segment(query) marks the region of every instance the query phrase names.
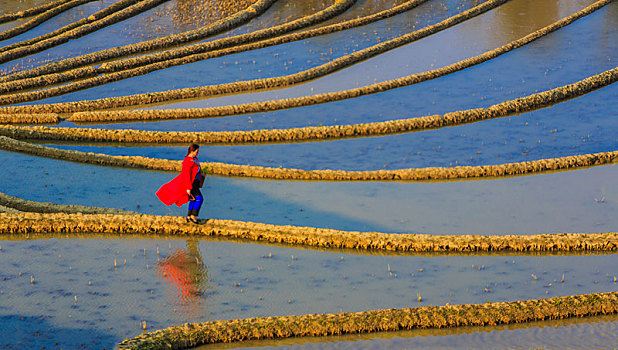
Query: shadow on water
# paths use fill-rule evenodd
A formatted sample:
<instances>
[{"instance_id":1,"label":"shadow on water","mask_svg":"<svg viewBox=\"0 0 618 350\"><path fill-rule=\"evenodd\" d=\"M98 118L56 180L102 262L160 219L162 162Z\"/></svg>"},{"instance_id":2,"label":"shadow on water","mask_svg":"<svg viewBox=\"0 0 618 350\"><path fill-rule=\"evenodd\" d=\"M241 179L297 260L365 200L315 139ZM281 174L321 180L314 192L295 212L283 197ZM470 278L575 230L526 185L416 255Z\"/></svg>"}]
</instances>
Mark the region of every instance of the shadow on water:
<instances>
[{"instance_id":1,"label":"shadow on water","mask_svg":"<svg viewBox=\"0 0 618 350\"><path fill-rule=\"evenodd\" d=\"M113 349L117 343L118 339L112 335L100 331L94 330L89 326L82 328L65 328L54 325L53 317L49 316L29 316L11 314L7 315L0 315L0 348L5 349L57 348L76 349L91 348L95 343L98 349Z\"/></svg>"}]
</instances>

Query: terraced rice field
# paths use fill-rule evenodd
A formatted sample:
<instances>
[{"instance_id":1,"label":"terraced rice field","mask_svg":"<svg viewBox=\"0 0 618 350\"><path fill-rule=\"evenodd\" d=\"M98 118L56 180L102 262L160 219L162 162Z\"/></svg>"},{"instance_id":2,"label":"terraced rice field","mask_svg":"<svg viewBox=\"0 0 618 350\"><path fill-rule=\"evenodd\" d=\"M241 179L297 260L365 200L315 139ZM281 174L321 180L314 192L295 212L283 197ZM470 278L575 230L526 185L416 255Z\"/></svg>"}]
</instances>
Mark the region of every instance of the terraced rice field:
<instances>
[{"instance_id":1,"label":"terraced rice field","mask_svg":"<svg viewBox=\"0 0 618 350\"><path fill-rule=\"evenodd\" d=\"M611 348L617 345L618 166L618 88L618 4L612 0L221 0L0 0L0 241L0 343L3 348L230 348L251 347L320 349L343 348ZM190 142L201 144L200 160L208 172L201 226L184 223L185 208L166 207L153 194L176 174Z\"/></svg>"}]
</instances>

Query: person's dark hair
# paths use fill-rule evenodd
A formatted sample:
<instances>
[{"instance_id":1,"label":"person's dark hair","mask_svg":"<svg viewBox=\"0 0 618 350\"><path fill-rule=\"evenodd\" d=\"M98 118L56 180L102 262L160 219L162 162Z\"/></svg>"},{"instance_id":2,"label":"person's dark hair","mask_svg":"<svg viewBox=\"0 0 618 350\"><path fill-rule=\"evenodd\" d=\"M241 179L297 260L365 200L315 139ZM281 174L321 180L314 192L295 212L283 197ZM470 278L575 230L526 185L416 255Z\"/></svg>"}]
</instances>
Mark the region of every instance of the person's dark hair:
<instances>
[{"instance_id":1,"label":"person's dark hair","mask_svg":"<svg viewBox=\"0 0 618 350\"><path fill-rule=\"evenodd\" d=\"M188 155L192 152L198 149L199 149L199 145L194 143L192 144L188 147L187 155Z\"/></svg>"}]
</instances>

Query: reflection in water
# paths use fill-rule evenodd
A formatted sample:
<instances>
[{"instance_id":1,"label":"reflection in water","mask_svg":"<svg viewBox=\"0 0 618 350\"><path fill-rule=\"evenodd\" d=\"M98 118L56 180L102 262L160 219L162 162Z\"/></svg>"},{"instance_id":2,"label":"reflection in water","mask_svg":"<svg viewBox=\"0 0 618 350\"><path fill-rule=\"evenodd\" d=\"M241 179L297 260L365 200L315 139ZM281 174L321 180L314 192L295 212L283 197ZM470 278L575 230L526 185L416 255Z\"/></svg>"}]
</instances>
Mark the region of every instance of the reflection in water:
<instances>
[{"instance_id":1,"label":"reflection in water","mask_svg":"<svg viewBox=\"0 0 618 350\"><path fill-rule=\"evenodd\" d=\"M177 295L171 297L170 305L173 305L174 312L185 322L199 319L203 315L202 308L209 290L208 281L208 273L207 268L204 264L198 246L198 241L190 238L187 242L187 249L177 249L173 253L157 263L156 268L157 273L171 284L177 288Z\"/></svg>"}]
</instances>

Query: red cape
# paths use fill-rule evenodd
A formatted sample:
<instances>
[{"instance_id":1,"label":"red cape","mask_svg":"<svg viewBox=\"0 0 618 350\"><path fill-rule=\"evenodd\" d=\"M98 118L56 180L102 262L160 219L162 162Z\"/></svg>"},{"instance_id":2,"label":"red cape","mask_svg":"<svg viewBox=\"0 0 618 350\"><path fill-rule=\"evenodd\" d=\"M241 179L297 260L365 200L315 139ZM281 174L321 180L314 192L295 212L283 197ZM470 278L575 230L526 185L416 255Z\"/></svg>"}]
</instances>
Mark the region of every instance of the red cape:
<instances>
[{"instance_id":1,"label":"red cape","mask_svg":"<svg viewBox=\"0 0 618 350\"><path fill-rule=\"evenodd\" d=\"M160 188L156 193L157 196L164 204L169 205L175 204L179 207L188 202L189 198L187 191L192 188L193 179L195 179L199 170L199 166L193 161L193 158L186 156L183 161L181 173L169 182L160 187Z\"/></svg>"}]
</instances>

